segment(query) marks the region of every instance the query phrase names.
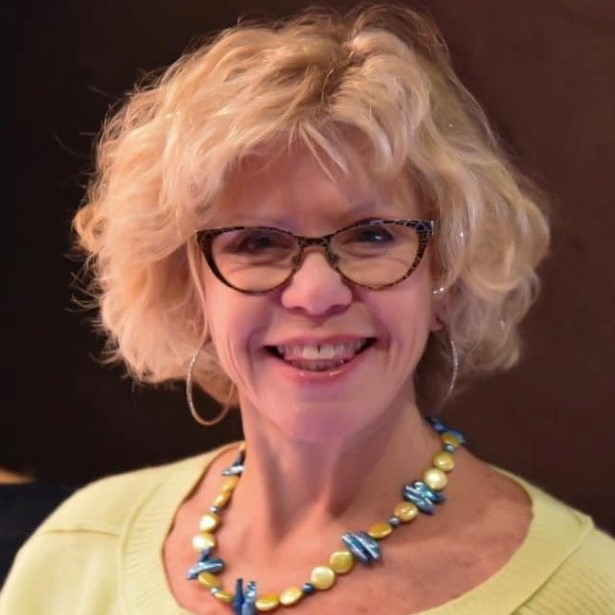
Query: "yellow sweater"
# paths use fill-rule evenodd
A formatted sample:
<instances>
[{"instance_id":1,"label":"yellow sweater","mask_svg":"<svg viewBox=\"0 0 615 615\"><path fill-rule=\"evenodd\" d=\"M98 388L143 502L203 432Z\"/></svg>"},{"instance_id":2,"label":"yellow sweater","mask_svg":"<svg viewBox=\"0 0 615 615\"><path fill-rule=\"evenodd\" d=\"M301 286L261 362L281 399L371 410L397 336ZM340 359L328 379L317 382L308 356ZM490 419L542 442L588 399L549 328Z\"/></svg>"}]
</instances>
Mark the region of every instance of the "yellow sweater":
<instances>
[{"instance_id":1,"label":"yellow sweater","mask_svg":"<svg viewBox=\"0 0 615 615\"><path fill-rule=\"evenodd\" d=\"M178 507L223 447L211 453L157 468L151 468L101 480L86 487L68 500L48 518L20 551L0 596L0 615L190 615L176 604L166 582L162 561L162 546ZM589 517L565 505L517 477L511 476L527 490L533 505L533 519L525 541L504 568L482 584L451 602L426 611L422 615L615 615L615 541L595 528Z\"/></svg>"}]
</instances>

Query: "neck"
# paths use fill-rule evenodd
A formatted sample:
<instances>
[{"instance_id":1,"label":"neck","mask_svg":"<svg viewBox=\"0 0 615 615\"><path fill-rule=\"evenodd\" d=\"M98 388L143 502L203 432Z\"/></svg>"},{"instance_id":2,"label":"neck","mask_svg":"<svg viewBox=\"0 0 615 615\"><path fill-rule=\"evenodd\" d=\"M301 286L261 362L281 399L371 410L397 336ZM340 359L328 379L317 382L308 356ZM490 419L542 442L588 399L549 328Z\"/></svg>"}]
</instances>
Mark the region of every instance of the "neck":
<instances>
[{"instance_id":1,"label":"neck","mask_svg":"<svg viewBox=\"0 0 615 615\"><path fill-rule=\"evenodd\" d=\"M438 438L421 417L415 405L406 403L390 410L384 420L379 420L377 427L371 426L332 441L308 442L287 438L273 425L263 426L263 418L250 408L244 408L244 431L248 445L245 470L235 494L229 514L233 513L233 523L241 518L253 529L258 527L258 536L272 544L278 544L293 534L304 532L313 536L327 527L336 532L354 527L364 527L382 518L386 519L392 507L400 498L402 484L421 477L439 446Z\"/></svg>"}]
</instances>

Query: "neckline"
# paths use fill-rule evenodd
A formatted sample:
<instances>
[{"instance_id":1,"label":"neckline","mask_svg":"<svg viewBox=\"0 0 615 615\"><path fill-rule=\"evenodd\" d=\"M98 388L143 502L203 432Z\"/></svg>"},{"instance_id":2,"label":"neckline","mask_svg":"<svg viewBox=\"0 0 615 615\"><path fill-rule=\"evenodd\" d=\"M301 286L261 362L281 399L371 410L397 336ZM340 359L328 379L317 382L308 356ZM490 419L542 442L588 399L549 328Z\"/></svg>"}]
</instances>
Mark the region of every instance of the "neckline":
<instances>
[{"instance_id":1,"label":"neckline","mask_svg":"<svg viewBox=\"0 0 615 615\"><path fill-rule=\"evenodd\" d=\"M488 579L452 601L411 615L473 615L477 612L488 612L494 615L508 615L515 612L549 577L560 563L574 551L594 525L589 517L565 506L528 482L513 474L496 467L497 471L507 476L523 488L531 501L532 517L525 539L506 564ZM119 573L120 593L127 612L134 613L164 612L170 615L195 615L177 604L167 582L162 556L163 544L170 530L177 510L216 460L228 451L239 446L240 442L232 442L209 453L186 459L166 467L165 475L153 490L145 495L125 524L122 536Z\"/></svg>"}]
</instances>

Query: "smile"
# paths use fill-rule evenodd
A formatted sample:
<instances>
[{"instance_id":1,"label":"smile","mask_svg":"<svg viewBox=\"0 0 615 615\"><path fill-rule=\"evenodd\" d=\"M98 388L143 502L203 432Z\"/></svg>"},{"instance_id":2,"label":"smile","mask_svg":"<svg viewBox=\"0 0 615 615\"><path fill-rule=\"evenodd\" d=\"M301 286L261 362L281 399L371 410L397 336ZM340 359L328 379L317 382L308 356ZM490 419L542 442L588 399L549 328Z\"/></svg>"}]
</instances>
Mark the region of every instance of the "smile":
<instances>
[{"instance_id":1,"label":"smile","mask_svg":"<svg viewBox=\"0 0 615 615\"><path fill-rule=\"evenodd\" d=\"M326 343L318 345L308 344L304 345L296 344L268 346L267 350L272 354L286 363L298 369L310 371L325 371L340 367L348 363L358 355L363 352L375 342L375 338L366 338L344 343Z\"/></svg>"}]
</instances>

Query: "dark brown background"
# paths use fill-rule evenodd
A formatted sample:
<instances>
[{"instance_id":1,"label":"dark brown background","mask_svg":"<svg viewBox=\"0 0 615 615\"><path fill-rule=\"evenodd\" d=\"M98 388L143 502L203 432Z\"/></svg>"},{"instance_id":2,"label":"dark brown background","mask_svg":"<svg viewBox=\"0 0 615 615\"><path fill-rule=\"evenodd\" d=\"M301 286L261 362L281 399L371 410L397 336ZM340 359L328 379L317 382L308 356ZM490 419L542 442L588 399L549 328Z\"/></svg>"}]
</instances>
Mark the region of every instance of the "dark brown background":
<instances>
[{"instance_id":1,"label":"dark brown background","mask_svg":"<svg viewBox=\"0 0 615 615\"><path fill-rule=\"evenodd\" d=\"M281 15L307 3L287 0L231 1L223 3L188 0L131 1L36 0L2 6L17 62L4 78L6 183L16 192L4 190L3 265L5 273L2 294L5 369L0 427L1 464L36 472L41 478L81 482L106 474L179 458L241 435L236 416L207 431L190 420L181 391L135 388L117 368L103 368L94 360L103 343L91 333L85 316L71 305L70 283L79 265L67 258L70 217L80 201L85 174L90 167L91 140L108 108L142 72L171 62L195 37L232 24L239 15ZM524 475L566 501L594 515L600 525L615 532L615 502L612 478L615 462L615 403L614 257L615 217L613 178L615 174L615 4L610 0L435 0L423 2L444 31L460 75L482 103L520 165L540 183L553 198L553 251L543 270L544 290L524 329L527 347L522 364L511 372L478 383L451 404L444 417L467 432L472 450L486 459Z\"/></svg>"}]
</instances>

